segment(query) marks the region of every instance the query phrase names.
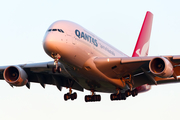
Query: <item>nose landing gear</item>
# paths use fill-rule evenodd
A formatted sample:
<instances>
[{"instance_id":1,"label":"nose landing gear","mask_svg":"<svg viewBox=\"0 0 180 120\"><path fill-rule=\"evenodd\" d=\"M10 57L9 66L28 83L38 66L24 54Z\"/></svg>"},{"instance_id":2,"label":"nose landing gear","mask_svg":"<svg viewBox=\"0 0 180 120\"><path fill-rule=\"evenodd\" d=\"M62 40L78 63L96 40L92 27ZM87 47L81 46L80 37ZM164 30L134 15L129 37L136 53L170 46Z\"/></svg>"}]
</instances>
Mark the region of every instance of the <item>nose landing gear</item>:
<instances>
[{"instance_id":1,"label":"nose landing gear","mask_svg":"<svg viewBox=\"0 0 180 120\"><path fill-rule=\"evenodd\" d=\"M61 57L60 55L56 53L57 54L52 53L51 55L54 60L54 65L56 65L56 67L53 67L52 70L53 73L56 73L56 70L59 74L61 71L61 67L58 66L58 62Z\"/></svg>"},{"instance_id":2,"label":"nose landing gear","mask_svg":"<svg viewBox=\"0 0 180 120\"><path fill-rule=\"evenodd\" d=\"M55 72L61 73L61 67L57 66L59 67L53 67L52 70L53 73L57 73Z\"/></svg>"}]
</instances>

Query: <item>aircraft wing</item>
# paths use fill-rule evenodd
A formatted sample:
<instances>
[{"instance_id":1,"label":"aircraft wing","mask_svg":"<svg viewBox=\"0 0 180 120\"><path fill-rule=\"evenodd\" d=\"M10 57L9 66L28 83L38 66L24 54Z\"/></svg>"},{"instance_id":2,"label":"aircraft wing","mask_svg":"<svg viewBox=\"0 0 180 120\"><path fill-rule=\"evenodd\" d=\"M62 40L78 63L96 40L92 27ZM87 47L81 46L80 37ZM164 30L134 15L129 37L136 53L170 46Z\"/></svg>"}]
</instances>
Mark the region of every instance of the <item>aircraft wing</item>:
<instances>
[{"instance_id":1,"label":"aircraft wing","mask_svg":"<svg viewBox=\"0 0 180 120\"><path fill-rule=\"evenodd\" d=\"M167 83L180 82L180 81L177 80L180 79L178 76L180 75L180 64L179 66L180 60L180 56L148 56L143 57L121 57L123 58L117 57L98 57L94 59L94 63L96 64L97 69L99 69L102 73L111 78L117 79L120 78L125 78L129 76L129 75L133 75L133 79L135 84L135 87L137 87L144 84L151 84L149 85L156 84L162 84ZM167 77L161 76L156 75L156 71L155 73L152 73L149 67L152 60L155 60L155 58L165 59L165 62L164 67L166 66L168 69L168 65L167 67L166 62L172 64L173 68L173 72L174 71L172 75ZM154 66L158 65L159 64L155 64Z\"/></svg>"},{"instance_id":2,"label":"aircraft wing","mask_svg":"<svg viewBox=\"0 0 180 120\"><path fill-rule=\"evenodd\" d=\"M134 83L134 87L138 87L144 84L154 85L152 84L161 84L179 82L178 79L180 79L180 68L180 64L179 66L180 60L180 56L149 56L147 57L121 57L123 58L117 57L96 57L94 60L94 64L96 65L97 69L110 78L118 79L121 78L127 78L130 73L133 77ZM70 86L69 79L73 80L73 83L72 88L76 90L83 91L83 87L78 84L71 76L66 69L61 63L57 63L62 69L63 70L59 73L53 73L52 70L55 66L53 61L51 62L36 63L30 64L28 64L16 65L21 67L27 74L29 83L31 82L40 83L42 87L45 87L45 84L56 85L59 90L63 87L68 87ZM150 71L149 66L150 62L155 58L163 58L168 60L173 66L174 73L172 76L168 77L159 77L154 74ZM3 73L5 69L10 66L1 66L0 69L0 79L4 80Z\"/></svg>"},{"instance_id":3,"label":"aircraft wing","mask_svg":"<svg viewBox=\"0 0 180 120\"><path fill-rule=\"evenodd\" d=\"M73 79L71 77L62 65L63 64L59 63L57 64L62 67L62 71L59 73L53 73L52 70L54 67L54 63L53 61L51 62L36 63L30 64L28 64L16 65L19 66L26 72L28 77L28 81L29 83L31 82L40 83L42 87L45 87L45 84L54 85L56 85L59 90L61 90L62 87L69 87L69 79ZM73 81L73 83L72 88L81 91L83 91L83 89L77 82ZM0 69L0 79L3 79L4 81L3 73L6 68L10 66L1 66Z\"/></svg>"}]
</instances>

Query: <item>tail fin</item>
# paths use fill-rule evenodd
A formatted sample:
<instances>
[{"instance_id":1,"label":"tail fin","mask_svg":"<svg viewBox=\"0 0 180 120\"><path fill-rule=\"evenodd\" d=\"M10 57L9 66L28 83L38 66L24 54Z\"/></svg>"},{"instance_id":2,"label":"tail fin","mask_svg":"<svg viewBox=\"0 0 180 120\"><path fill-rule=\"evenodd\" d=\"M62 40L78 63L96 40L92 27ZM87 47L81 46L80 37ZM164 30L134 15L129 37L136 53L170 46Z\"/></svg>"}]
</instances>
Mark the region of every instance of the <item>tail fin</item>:
<instances>
[{"instance_id":1,"label":"tail fin","mask_svg":"<svg viewBox=\"0 0 180 120\"><path fill-rule=\"evenodd\" d=\"M137 41L132 57L134 57L147 56L148 54L149 49L149 45L151 30L152 26L153 14L151 12L147 11L142 27Z\"/></svg>"}]
</instances>

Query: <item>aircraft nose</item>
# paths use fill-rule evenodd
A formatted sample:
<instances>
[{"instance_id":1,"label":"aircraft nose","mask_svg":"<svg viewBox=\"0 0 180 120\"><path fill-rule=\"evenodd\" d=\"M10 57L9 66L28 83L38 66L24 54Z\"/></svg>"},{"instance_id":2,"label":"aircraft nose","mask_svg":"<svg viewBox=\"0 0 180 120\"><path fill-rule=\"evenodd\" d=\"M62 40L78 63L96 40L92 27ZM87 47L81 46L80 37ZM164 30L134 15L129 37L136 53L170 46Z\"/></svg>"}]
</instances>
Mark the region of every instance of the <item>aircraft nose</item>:
<instances>
[{"instance_id":1,"label":"aircraft nose","mask_svg":"<svg viewBox=\"0 0 180 120\"><path fill-rule=\"evenodd\" d=\"M54 52L55 53L56 52L57 38L55 37L56 36L51 33L48 33L45 37L43 41L43 47L46 53L49 55Z\"/></svg>"}]
</instances>

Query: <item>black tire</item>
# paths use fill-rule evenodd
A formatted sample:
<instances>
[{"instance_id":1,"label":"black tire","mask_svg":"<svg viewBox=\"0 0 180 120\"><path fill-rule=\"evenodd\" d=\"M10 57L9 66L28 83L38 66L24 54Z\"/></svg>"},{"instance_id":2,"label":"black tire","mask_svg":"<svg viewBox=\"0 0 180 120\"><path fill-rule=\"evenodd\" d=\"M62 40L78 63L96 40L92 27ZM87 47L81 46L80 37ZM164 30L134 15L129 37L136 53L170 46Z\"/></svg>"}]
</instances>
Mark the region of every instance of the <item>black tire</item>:
<instances>
[{"instance_id":1,"label":"black tire","mask_svg":"<svg viewBox=\"0 0 180 120\"><path fill-rule=\"evenodd\" d=\"M68 99L68 95L66 94L64 94L64 100L67 101Z\"/></svg>"},{"instance_id":2,"label":"black tire","mask_svg":"<svg viewBox=\"0 0 180 120\"><path fill-rule=\"evenodd\" d=\"M99 95L97 95L97 101L101 101L101 96Z\"/></svg>"},{"instance_id":3,"label":"black tire","mask_svg":"<svg viewBox=\"0 0 180 120\"><path fill-rule=\"evenodd\" d=\"M126 100L126 96L125 93L122 93L121 96L121 100Z\"/></svg>"},{"instance_id":4,"label":"black tire","mask_svg":"<svg viewBox=\"0 0 180 120\"><path fill-rule=\"evenodd\" d=\"M89 96L85 96L85 102L89 102Z\"/></svg>"},{"instance_id":5,"label":"black tire","mask_svg":"<svg viewBox=\"0 0 180 120\"><path fill-rule=\"evenodd\" d=\"M116 94L111 94L110 99L111 97L112 102L114 100L116 100Z\"/></svg>"},{"instance_id":6,"label":"black tire","mask_svg":"<svg viewBox=\"0 0 180 120\"><path fill-rule=\"evenodd\" d=\"M118 94L117 97L118 100L121 100L121 94Z\"/></svg>"},{"instance_id":7,"label":"black tire","mask_svg":"<svg viewBox=\"0 0 180 120\"><path fill-rule=\"evenodd\" d=\"M77 93L76 92L70 95L71 99L72 100L77 99Z\"/></svg>"},{"instance_id":8,"label":"black tire","mask_svg":"<svg viewBox=\"0 0 180 120\"><path fill-rule=\"evenodd\" d=\"M72 100L76 99L74 98L74 94L71 94L70 96L71 100Z\"/></svg>"},{"instance_id":9,"label":"black tire","mask_svg":"<svg viewBox=\"0 0 180 120\"><path fill-rule=\"evenodd\" d=\"M125 93L126 97L129 97L131 95L131 91L129 90L128 89Z\"/></svg>"},{"instance_id":10,"label":"black tire","mask_svg":"<svg viewBox=\"0 0 180 120\"><path fill-rule=\"evenodd\" d=\"M58 73L61 73L61 67L58 67L57 70Z\"/></svg>"},{"instance_id":11,"label":"black tire","mask_svg":"<svg viewBox=\"0 0 180 120\"><path fill-rule=\"evenodd\" d=\"M96 101L96 96L94 94L93 96L89 96L90 100L88 101L92 101L90 102L95 101Z\"/></svg>"},{"instance_id":12,"label":"black tire","mask_svg":"<svg viewBox=\"0 0 180 120\"><path fill-rule=\"evenodd\" d=\"M133 97L135 97L137 94L137 90L135 89L131 92Z\"/></svg>"},{"instance_id":13,"label":"black tire","mask_svg":"<svg viewBox=\"0 0 180 120\"><path fill-rule=\"evenodd\" d=\"M114 99L113 98L113 94L110 95L110 100L113 101Z\"/></svg>"},{"instance_id":14,"label":"black tire","mask_svg":"<svg viewBox=\"0 0 180 120\"><path fill-rule=\"evenodd\" d=\"M56 73L56 68L54 66L52 69L52 73Z\"/></svg>"},{"instance_id":15,"label":"black tire","mask_svg":"<svg viewBox=\"0 0 180 120\"><path fill-rule=\"evenodd\" d=\"M136 88L135 90L135 96L139 95L138 94L138 90Z\"/></svg>"},{"instance_id":16,"label":"black tire","mask_svg":"<svg viewBox=\"0 0 180 120\"><path fill-rule=\"evenodd\" d=\"M75 92L72 94L74 95L74 99L77 99L77 93Z\"/></svg>"}]
</instances>

